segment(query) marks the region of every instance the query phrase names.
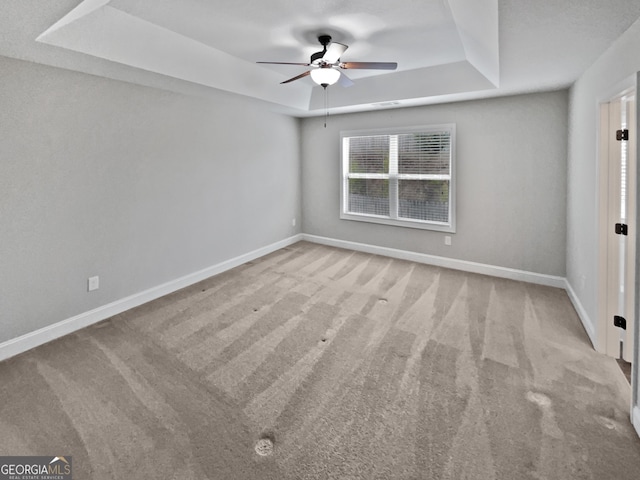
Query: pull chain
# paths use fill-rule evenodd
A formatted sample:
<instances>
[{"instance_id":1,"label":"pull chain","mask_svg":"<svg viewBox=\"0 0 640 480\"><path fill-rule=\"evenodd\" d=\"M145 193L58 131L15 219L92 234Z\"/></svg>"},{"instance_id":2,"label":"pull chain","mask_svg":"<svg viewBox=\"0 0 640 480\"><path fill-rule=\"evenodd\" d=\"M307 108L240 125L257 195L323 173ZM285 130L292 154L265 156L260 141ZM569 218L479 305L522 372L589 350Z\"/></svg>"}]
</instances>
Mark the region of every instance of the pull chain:
<instances>
[{"instance_id":1,"label":"pull chain","mask_svg":"<svg viewBox=\"0 0 640 480\"><path fill-rule=\"evenodd\" d=\"M323 84L324 92L324 104L325 112L324 127L325 129L327 125L328 111L328 97L327 84Z\"/></svg>"}]
</instances>

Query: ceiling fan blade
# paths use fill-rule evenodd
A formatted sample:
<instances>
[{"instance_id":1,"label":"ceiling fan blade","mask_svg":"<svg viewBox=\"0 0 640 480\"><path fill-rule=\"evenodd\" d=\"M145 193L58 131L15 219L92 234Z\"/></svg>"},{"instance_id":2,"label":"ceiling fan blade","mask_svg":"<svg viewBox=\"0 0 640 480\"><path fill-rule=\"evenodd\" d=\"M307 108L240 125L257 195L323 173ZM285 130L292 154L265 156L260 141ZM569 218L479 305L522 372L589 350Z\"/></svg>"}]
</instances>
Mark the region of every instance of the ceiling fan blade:
<instances>
[{"instance_id":1,"label":"ceiling fan blade","mask_svg":"<svg viewBox=\"0 0 640 480\"><path fill-rule=\"evenodd\" d=\"M344 69L367 69L390 70L394 70L398 67L396 62L342 62L339 66Z\"/></svg>"},{"instance_id":2,"label":"ceiling fan blade","mask_svg":"<svg viewBox=\"0 0 640 480\"><path fill-rule=\"evenodd\" d=\"M255 63L261 64L265 64L284 65L289 65L306 66L310 66L310 64L308 63L301 63L281 62L269 62L259 61Z\"/></svg>"},{"instance_id":3,"label":"ceiling fan blade","mask_svg":"<svg viewBox=\"0 0 640 480\"><path fill-rule=\"evenodd\" d=\"M338 80L338 84L339 84L343 87L350 87L355 84L354 83L347 75L342 72L340 72L341 74L339 79Z\"/></svg>"},{"instance_id":4,"label":"ceiling fan blade","mask_svg":"<svg viewBox=\"0 0 640 480\"><path fill-rule=\"evenodd\" d=\"M280 83L282 84L286 84L305 77L309 75L310 75L310 71L307 71L299 75L289 79L282 82Z\"/></svg>"},{"instance_id":5,"label":"ceiling fan blade","mask_svg":"<svg viewBox=\"0 0 640 480\"><path fill-rule=\"evenodd\" d=\"M332 64L336 63L344 52L347 50L348 46L340 43L333 42L328 46L325 54L323 55L322 60L327 63Z\"/></svg>"}]
</instances>

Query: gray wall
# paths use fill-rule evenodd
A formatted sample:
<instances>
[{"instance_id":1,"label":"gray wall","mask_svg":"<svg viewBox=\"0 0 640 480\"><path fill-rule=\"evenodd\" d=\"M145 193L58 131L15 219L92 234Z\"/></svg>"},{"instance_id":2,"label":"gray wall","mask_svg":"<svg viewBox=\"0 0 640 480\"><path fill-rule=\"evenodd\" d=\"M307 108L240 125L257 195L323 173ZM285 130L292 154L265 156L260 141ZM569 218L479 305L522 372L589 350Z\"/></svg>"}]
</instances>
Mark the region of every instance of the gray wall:
<instances>
[{"instance_id":1,"label":"gray wall","mask_svg":"<svg viewBox=\"0 0 640 480\"><path fill-rule=\"evenodd\" d=\"M329 117L327 127L323 128L323 118L304 119L302 123L302 154L303 232L310 234L375 245L557 276L565 276L566 152L568 96L566 91L485 100ZM444 233L407 228L401 228L339 219L340 159L339 131L400 126L425 125L455 122L457 130L457 231L452 237L452 246L444 246Z\"/></svg>"},{"instance_id":2,"label":"gray wall","mask_svg":"<svg viewBox=\"0 0 640 480\"><path fill-rule=\"evenodd\" d=\"M221 92L208 99L198 98L0 57L0 343L270 244L300 232L291 223L293 216L300 220L300 127L299 120L271 113L264 104ZM100 290L87 293L87 277L100 275Z\"/></svg>"},{"instance_id":3,"label":"gray wall","mask_svg":"<svg viewBox=\"0 0 640 480\"><path fill-rule=\"evenodd\" d=\"M598 253L598 237L597 224L598 220L597 201L598 184L597 171L598 103L606 101L616 93L619 85L640 70L640 21L637 21L581 77L570 90L570 123L568 157L567 239L567 279L588 318L583 318L596 332L598 279L597 275Z\"/></svg>"}]
</instances>

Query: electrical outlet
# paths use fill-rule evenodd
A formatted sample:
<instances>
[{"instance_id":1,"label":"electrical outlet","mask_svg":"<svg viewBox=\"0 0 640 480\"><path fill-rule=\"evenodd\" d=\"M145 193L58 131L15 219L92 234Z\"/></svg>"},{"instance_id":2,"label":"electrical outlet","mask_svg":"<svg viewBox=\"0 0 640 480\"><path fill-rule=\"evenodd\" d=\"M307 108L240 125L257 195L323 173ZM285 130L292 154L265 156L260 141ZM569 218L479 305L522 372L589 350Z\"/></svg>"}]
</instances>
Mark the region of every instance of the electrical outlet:
<instances>
[{"instance_id":1,"label":"electrical outlet","mask_svg":"<svg viewBox=\"0 0 640 480\"><path fill-rule=\"evenodd\" d=\"M88 291L93 291L99 289L99 276L96 276L88 278Z\"/></svg>"},{"instance_id":2,"label":"electrical outlet","mask_svg":"<svg viewBox=\"0 0 640 480\"><path fill-rule=\"evenodd\" d=\"M294 226L295 228L296 224L296 219L295 216L292 220L292 226Z\"/></svg>"},{"instance_id":3,"label":"electrical outlet","mask_svg":"<svg viewBox=\"0 0 640 480\"><path fill-rule=\"evenodd\" d=\"M451 236L448 236L448 235L444 237L444 241L445 245L450 246L452 245L452 240Z\"/></svg>"}]
</instances>

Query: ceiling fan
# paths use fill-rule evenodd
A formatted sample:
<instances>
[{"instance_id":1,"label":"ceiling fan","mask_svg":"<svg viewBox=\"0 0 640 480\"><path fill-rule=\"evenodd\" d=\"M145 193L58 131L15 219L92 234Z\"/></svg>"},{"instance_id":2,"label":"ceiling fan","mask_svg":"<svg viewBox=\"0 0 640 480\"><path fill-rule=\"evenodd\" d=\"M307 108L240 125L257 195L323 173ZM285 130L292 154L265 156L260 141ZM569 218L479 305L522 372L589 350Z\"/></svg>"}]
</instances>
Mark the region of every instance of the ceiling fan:
<instances>
[{"instance_id":1,"label":"ceiling fan","mask_svg":"<svg viewBox=\"0 0 640 480\"><path fill-rule=\"evenodd\" d=\"M294 65L309 66L314 68L294 77L284 81L280 84L286 84L310 75L313 81L324 88L337 82L344 87L348 87L353 85L353 81L340 71L340 69L364 69L395 70L398 64L394 62L341 62L340 58L349 46L335 42L331 43L331 36L327 35L319 35L318 40L323 47L322 51L312 54L309 63L271 62L256 62L262 64Z\"/></svg>"}]
</instances>

